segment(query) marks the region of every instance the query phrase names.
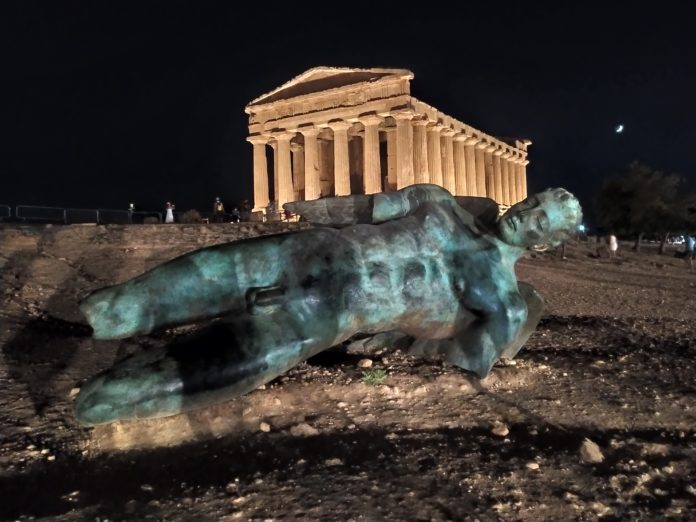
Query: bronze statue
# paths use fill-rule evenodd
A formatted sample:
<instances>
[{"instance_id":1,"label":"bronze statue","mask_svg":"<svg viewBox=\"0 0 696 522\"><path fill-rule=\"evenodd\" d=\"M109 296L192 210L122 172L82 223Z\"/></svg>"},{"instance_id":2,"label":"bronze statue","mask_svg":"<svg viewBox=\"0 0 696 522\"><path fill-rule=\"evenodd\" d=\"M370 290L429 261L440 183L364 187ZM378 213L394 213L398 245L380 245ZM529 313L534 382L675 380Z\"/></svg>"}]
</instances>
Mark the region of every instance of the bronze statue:
<instances>
[{"instance_id":1,"label":"bronze statue","mask_svg":"<svg viewBox=\"0 0 696 522\"><path fill-rule=\"evenodd\" d=\"M439 355L459 367L485 377L499 357L514 357L536 326L542 312L542 299L531 286L517 282L513 266L526 247L543 243L556 245L571 236L582 219L578 200L563 189L548 190L514 205L498 220L496 203L485 198L456 198L438 185L413 185L396 192L330 198L285 204L285 208L322 227L247 239L200 249L172 260L126 282L94 292L80 304L97 339L114 339L150 333L155 330L214 319L209 325L162 348L143 351L124 360L85 383L75 401L76 415L82 424L91 425L119 420L167 416L243 395L312 356L355 335L397 331L413 338L408 352L418 355Z\"/></svg>"}]
</instances>

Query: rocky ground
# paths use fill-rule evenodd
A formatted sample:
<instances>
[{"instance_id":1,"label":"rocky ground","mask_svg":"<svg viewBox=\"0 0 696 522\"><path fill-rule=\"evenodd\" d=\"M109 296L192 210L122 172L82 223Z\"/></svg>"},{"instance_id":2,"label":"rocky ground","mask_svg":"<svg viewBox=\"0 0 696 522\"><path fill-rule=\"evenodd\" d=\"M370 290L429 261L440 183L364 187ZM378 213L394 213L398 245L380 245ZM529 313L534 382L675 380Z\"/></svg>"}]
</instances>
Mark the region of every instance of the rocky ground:
<instances>
[{"instance_id":1,"label":"rocky ground","mask_svg":"<svg viewBox=\"0 0 696 522\"><path fill-rule=\"evenodd\" d=\"M365 355L356 344L327 351L244 398L196 412L160 420L114 424L90 429L79 427L71 413L71 398L80 382L128 353L166 342L175 332L121 342L94 342L75 305L89 290L127 278L180 253L207 244L276 230L258 226L26 227L6 225L0 231L0 519L91 520L238 520L261 519L373 520L693 520L696 501L696 277L679 258L657 255L649 248L639 255L622 248L618 260L596 257L594 244L570 245L565 260L553 253L531 255L518 263L519 278L535 285L548 301L548 310L536 332L514 362L498 366L483 382L442 363L416 360L391 349Z\"/></svg>"}]
</instances>

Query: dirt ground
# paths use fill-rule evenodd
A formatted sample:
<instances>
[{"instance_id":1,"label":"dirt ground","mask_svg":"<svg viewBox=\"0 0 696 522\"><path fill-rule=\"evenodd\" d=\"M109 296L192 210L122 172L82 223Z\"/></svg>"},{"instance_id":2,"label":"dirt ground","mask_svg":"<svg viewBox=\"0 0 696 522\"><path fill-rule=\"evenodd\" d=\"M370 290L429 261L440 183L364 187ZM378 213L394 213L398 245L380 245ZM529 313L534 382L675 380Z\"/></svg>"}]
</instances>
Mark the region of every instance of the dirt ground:
<instances>
[{"instance_id":1,"label":"dirt ground","mask_svg":"<svg viewBox=\"0 0 696 522\"><path fill-rule=\"evenodd\" d=\"M653 247L638 255L621 246L619 259L595 258L595 244L569 245L566 260L554 253L530 254L518 264L519 278L536 286L547 300L547 310L539 327L515 361L498 365L483 382L441 362L417 360L387 348L377 353L361 354L360 343L334 348L245 397L193 413L157 420L119 423L95 428L79 427L71 412L71 400L79 383L126 354L168 341L176 331L122 342L94 342L75 305L89 290L123 280L195 246L222 240L201 229L184 231L187 241L145 239L145 227L75 229L74 236L57 226L52 230L7 225L0 232L0 520L59 520L380 520L694 520L696 514L696 277L679 258L655 255ZM379 369L387 373L382 382L373 371Z\"/></svg>"}]
</instances>

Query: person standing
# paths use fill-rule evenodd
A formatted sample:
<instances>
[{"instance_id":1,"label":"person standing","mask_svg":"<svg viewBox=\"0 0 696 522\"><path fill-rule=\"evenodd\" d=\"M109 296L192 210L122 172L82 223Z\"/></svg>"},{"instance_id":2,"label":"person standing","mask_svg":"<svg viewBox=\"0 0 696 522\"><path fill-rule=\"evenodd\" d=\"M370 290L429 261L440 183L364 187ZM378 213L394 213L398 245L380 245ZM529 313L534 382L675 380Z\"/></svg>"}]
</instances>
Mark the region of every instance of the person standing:
<instances>
[{"instance_id":1,"label":"person standing","mask_svg":"<svg viewBox=\"0 0 696 522\"><path fill-rule=\"evenodd\" d=\"M618 248L618 241L616 235L612 233L610 233L608 237L608 241L609 257L612 258L616 257L616 255Z\"/></svg>"},{"instance_id":2,"label":"person standing","mask_svg":"<svg viewBox=\"0 0 696 522\"><path fill-rule=\"evenodd\" d=\"M686 239L685 248L685 259L689 264L691 272L694 268L694 260L696 257L696 238L691 235L687 235Z\"/></svg>"},{"instance_id":3,"label":"person standing","mask_svg":"<svg viewBox=\"0 0 696 522\"><path fill-rule=\"evenodd\" d=\"M170 202L167 202L165 208L165 223L174 223L174 217L173 212L175 208L175 205Z\"/></svg>"},{"instance_id":4,"label":"person standing","mask_svg":"<svg viewBox=\"0 0 696 522\"><path fill-rule=\"evenodd\" d=\"M224 218L225 212L224 206L219 197L216 197L214 202L213 209L213 221L216 223L220 223L224 222Z\"/></svg>"}]
</instances>

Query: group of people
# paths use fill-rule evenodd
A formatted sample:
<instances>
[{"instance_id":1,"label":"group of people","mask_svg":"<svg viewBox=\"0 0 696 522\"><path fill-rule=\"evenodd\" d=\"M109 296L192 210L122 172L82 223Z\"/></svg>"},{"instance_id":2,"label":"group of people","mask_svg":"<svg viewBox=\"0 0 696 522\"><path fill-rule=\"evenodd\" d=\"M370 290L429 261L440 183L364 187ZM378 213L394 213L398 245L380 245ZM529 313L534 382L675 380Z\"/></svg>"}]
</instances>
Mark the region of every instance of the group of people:
<instances>
[{"instance_id":1,"label":"group of people","mask_svg":"<svg viewBox=\"0 0 696 522\"><path fill-rule=\"evenodd\" d=\"M242 211L236 205L229 214L226 212L225 207L220 197L216 197L213 203L212 214L212 221L215 223L221 223L229 221L235 223L242 221L243 213L249 213L249 205L246 199L242 204ZM175 218L174 214L175 206L172 202L167 201L165 205L164 223L175 223ZM134 210L134 204L131 202L128 209L131 214Z\"/></svg>"}]
</instances>

